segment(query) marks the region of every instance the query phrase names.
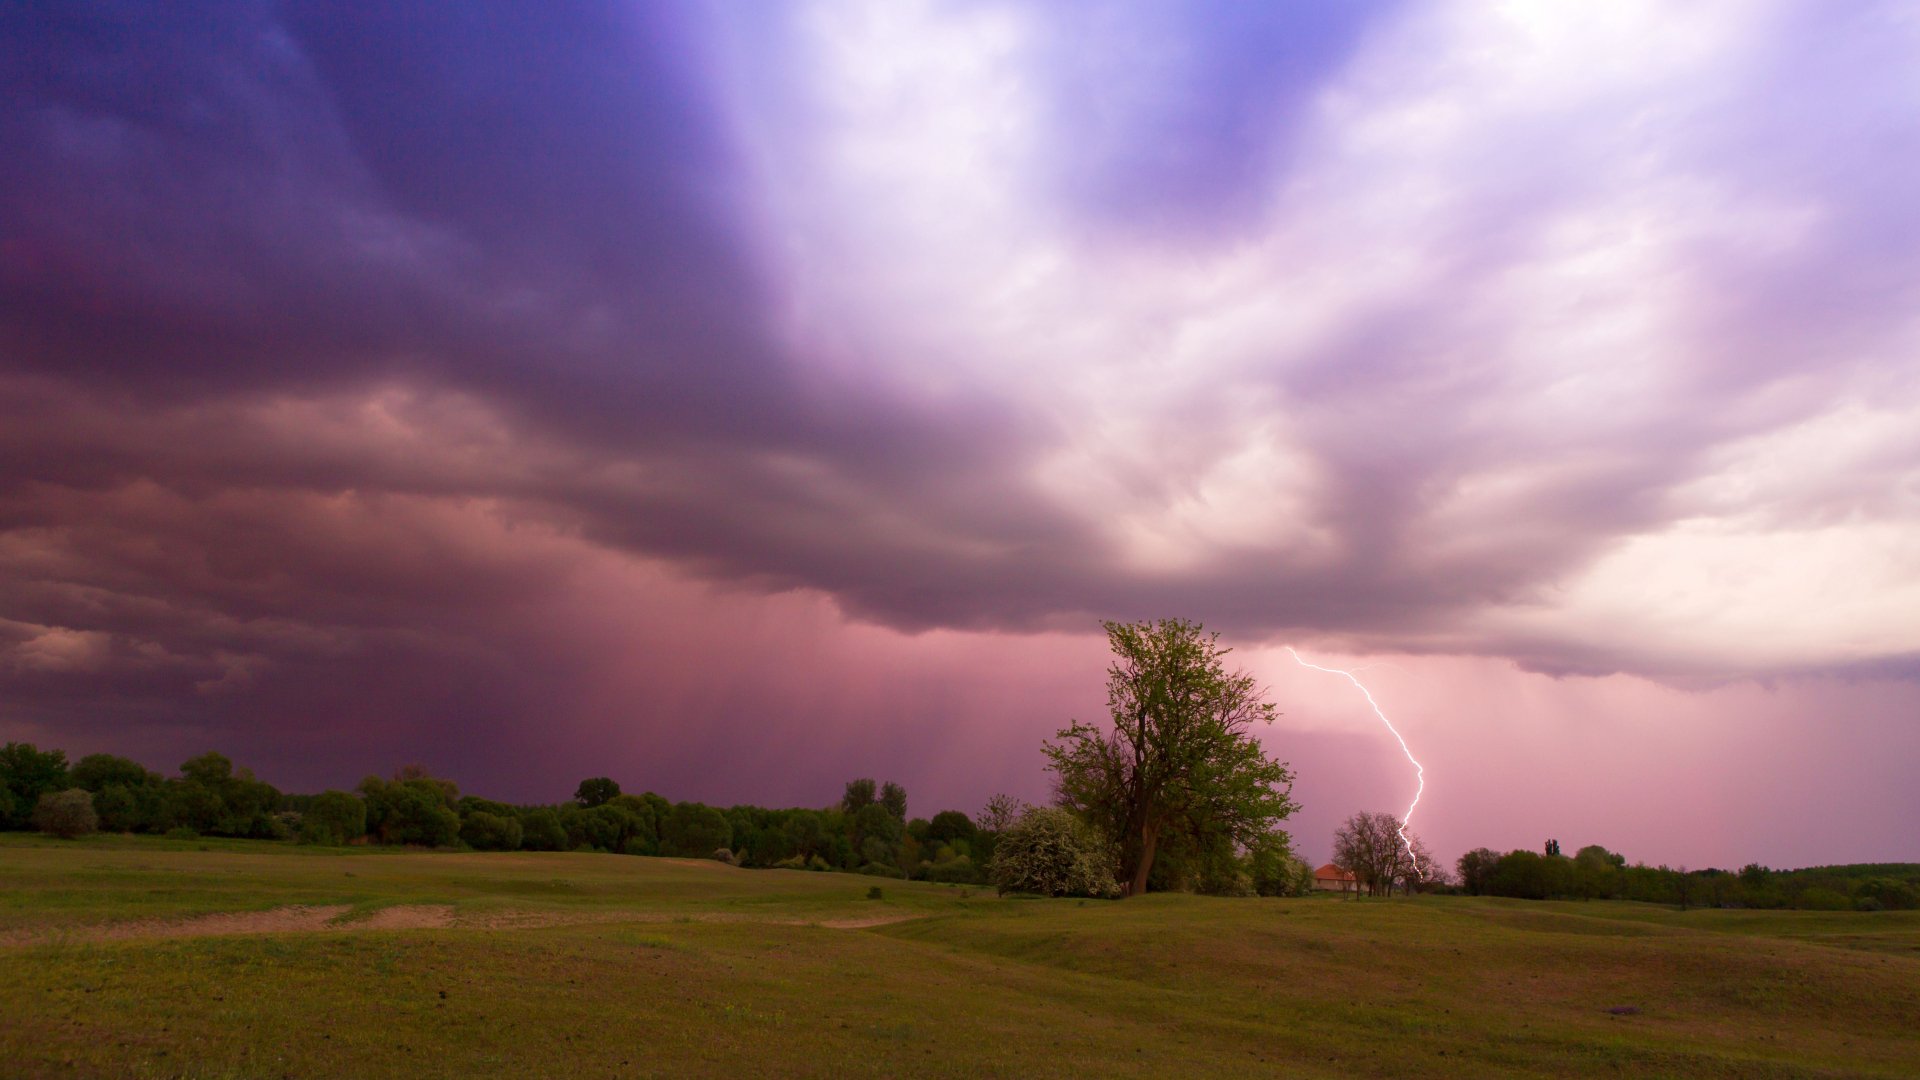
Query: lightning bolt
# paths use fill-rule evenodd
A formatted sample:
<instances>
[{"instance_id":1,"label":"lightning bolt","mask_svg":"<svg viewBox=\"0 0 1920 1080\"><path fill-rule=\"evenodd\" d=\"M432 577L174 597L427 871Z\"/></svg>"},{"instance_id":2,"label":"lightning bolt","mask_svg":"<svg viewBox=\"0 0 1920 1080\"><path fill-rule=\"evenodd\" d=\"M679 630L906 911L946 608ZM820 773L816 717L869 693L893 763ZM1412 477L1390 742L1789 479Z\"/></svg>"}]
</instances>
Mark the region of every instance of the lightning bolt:
<instances>
[{"instance_id":1,"label":"lightning bolt","mask_svg":"<svg viewBox=\"0 0 1920 1080\"><path fill-rule=\"evenodd\" d=\"M1417 873L1421 872L1418 858L1406 833L1424 790L1424 768L1412 753L1406 741L1380 707L1366 686L1349 670L1327 668L1304 660L1291 646L1285 646L1286 650L1300 665L1313 670L1342 676L1360 690L1372 710L1398 742L1403 752L1416 771L1417 783L1416 792L1398 827L1399 834Z\"/></svg>"}]
</instances>

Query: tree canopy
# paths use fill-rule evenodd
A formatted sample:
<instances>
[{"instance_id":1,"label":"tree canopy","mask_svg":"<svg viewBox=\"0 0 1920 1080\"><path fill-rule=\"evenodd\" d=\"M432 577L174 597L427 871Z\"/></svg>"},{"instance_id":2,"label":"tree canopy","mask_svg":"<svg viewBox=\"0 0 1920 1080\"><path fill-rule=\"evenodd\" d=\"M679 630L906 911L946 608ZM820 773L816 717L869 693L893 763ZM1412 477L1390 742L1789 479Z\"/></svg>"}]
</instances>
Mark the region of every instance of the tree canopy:
<instances>
[{"instance_id":1,"label":"tree canopy","mask_svg":"<svg viewBox=\"0 0 1920 1080\"><path fill-rule=\"evenodd\" d=\"M1252 733L1254 723L1271 723L1277 712L1248 673L1228 673L1222 660L1230 652L1196 622L1171 619L1139 623L1104 622L1114 658L1108 670L1109 727L1074 721L1044 747L1059 801L1101 832L1114 849L1124 895L1144 893L1158 847L1166 839L1178 837L1201 850L1225 841L1244 847L1261 839L1296 808L1290 797L1293 776L1285 762L1272 761Z\"/></svg>"}]
</instances>

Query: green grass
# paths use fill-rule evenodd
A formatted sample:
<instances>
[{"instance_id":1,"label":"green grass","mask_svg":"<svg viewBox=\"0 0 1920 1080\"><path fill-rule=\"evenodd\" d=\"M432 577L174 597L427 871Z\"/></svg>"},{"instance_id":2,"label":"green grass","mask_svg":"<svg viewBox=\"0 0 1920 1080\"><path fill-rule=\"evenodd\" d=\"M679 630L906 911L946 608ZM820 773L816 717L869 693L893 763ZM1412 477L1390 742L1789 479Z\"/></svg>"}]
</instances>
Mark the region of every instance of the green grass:
<instances>
[{"instance_id":1,"label":"green grass","mask_svg":"<svg viewBox=\"0 0 1920 1080\"><path fill-rule=\"evenodd\" d=\"M1228 900L1159 895L1120 903L998 900L983 892L882 880L884 900L866 900L873 877L734 869L711 863L591 855L322 851L256 843L99 838L64 844L11 835L0 839L0 1002L0 1074L144 1076L844 1076L1107 1076L1920 1076L1920 919L1909 913L1683 912L1630 904L1549 904L1440 898L1410 901ZM290 905L346 905L350 921L393 905L450 905L454 927L100 940L96 927L132 919L161 921ZM514 929L461 926L510 916L551 923Z\"/></svg>"}]
</instances>

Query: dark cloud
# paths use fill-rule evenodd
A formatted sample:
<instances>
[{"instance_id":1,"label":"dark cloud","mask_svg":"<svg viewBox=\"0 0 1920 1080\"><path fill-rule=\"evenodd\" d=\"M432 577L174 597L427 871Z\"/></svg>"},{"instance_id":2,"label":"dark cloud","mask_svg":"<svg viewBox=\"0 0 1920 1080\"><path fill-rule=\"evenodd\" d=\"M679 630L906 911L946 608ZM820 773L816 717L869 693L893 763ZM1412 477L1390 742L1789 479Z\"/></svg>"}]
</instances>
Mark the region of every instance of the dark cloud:
<instances>
[{"instance_id":1,"label":"dark cloud","mask_svg":"<svg viewBox=\"0 0 1920 1080\"><path fill-rule=\"evenodd\" d=\"M1448 69L1344 88L1410 115L1454 117L1456 136L1399 153L1427 129L1403 118L1356 151L1334 146L1318 104L1373 44L1427 29L1419 5L1063 6L1031 12L1032 155L998 174L1046 250L1042 268L984 257L980 291L1020 298L1032 280L1085 279L1031 316L906 350L815 310L813 285L858 294L963 255L886 237L885 262L783 263L812 191L779 189L760 156L818 144L821 161L864 160L832 138L795 17L738 25L695 6L465 4L363 12L308 5L16 5L0 18L0 594L0 721L110 743L137 718L158 748L239 737L329 768L368 760L362 745L484 769L501 745L538 757L537 716L564 735L609 712L661 741L680 715L703 719L674 766L704 776L741 757L722 722L781 706L774 691L710 699L630 682L612 635L641 632L595 604L646 606L666 571L907 631L1085 631L1098 618L1188 614L1243 637L1319 637L1373 649L1495 655L1547 673L1644 672L1677 681L1751 673L1582 637L1583 628L1486 625L1489 610L1551 605L1561 585L1632 537L1720 508L1691 488L1743 445L1855 401L1909 392L1900 328L1913 302L1916 139L1900 78L1903 41L1866 15L1785 23L1753 63L1716 66L1654 98L1443 102ZM1914 446L1892 438L1767 499L1738 495L1732 510L1795 525L1908 513ZM1191 539L1186 560L1148 559L1119 522L1230 518L1286 497L1298 512L1260 530ZM988 371L976 353L1024 345L1058 324L1092 327L1036 371ZM1289 487L1208 487L1221 463L1250 448L1289 456ZM1634 319L1669 319L1656 357L1641 338L1559 355ZM1149 287L1113 269L1143 236L1166 249ZM1324 303L1337 325L1301 346L1280 316ZM1637 278L1605 269L1649 235L1671 241ZM1207 347L1235 304L1273 319ZM855 315L908 326L947 315L933 304ZM703 624L702 602L676 594L663 619ZM1099 463L1066 483L1041 474L1074 454ZM701 658L630 662L685 678ZM798 742L755 749L765 778ZM1903 651L1859 670L1897 676L1911 669ZM962 714L957 706L919 720L916 738ZM630 710L592 697L627 686ZM826 345L793 329L829 322Z\"/></svg>"}]
</instances>

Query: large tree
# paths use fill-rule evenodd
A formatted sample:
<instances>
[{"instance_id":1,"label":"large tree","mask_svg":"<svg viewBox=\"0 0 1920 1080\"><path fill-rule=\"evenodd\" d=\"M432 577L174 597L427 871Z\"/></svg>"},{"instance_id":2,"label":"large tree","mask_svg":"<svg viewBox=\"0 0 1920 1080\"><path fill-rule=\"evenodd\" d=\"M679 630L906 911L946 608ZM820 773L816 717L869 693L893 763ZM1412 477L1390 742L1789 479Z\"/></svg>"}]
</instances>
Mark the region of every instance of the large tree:
<instances>
[{"instance_id":1,"label":"large tree","mask_svg":"<svg viewBox=\"0 0 1920 1080\"><path fill-rule=\"evenodd\" d=\"M1224 839L1242 847L1256 841L1297 808L1290 798L1292 775L1286 763L1270 760L1252 733L1254 723L1271 723L1277 711L1248 673L1228 673L1222 661L1229 651L1197 623L1173 619L1138 623L1104 622L1114 656L1108 672L1109 727L1075 721L1044 746L1060 801L1104 833L1114 848L1124 896L1144 893L1158 845L1176 835L1204 847Z\"/></svg>"}]
</instances>

